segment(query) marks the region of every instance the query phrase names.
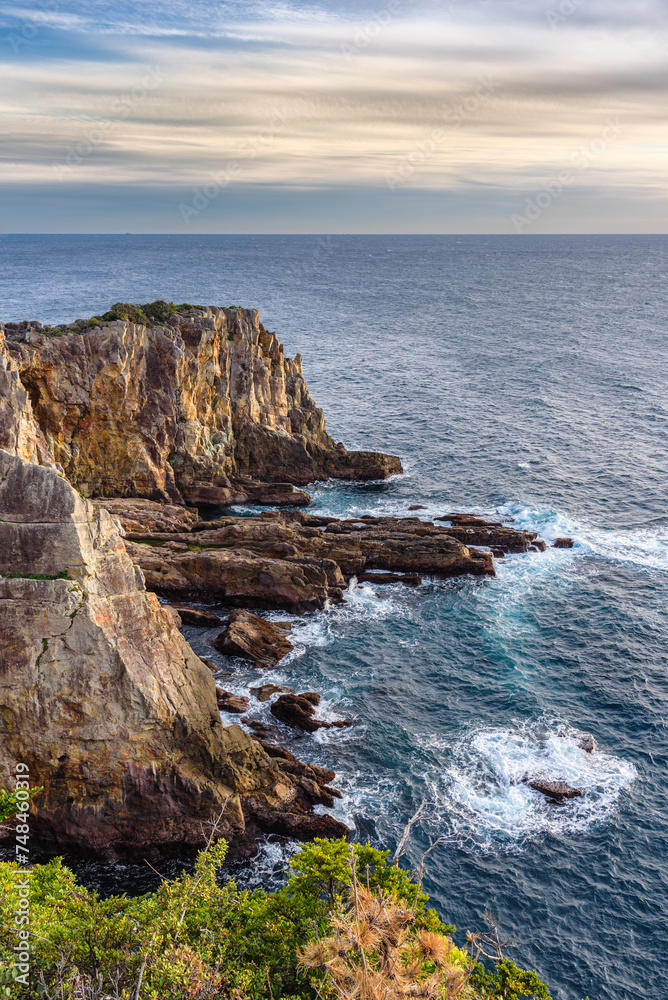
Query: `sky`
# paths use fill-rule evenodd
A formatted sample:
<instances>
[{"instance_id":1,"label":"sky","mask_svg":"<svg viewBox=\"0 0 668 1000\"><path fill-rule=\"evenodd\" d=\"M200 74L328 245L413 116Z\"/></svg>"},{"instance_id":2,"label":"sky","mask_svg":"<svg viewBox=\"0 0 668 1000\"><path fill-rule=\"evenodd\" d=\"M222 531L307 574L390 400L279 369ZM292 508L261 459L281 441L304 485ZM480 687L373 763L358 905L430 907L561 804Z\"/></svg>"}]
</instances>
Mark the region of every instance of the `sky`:
<instances>
[{"instance_id":1,"label":"sky","mask_svg":"<svg viewBox=\"0 0 668 1000\"><path fill-rule=\"evenodd\" d=\"M404 0L304 2L300 0L167 0L41 0L26 3L0 4L0 232L305 233L664 233L668 231L668 0Z\"/></svg>"}]
</instances>

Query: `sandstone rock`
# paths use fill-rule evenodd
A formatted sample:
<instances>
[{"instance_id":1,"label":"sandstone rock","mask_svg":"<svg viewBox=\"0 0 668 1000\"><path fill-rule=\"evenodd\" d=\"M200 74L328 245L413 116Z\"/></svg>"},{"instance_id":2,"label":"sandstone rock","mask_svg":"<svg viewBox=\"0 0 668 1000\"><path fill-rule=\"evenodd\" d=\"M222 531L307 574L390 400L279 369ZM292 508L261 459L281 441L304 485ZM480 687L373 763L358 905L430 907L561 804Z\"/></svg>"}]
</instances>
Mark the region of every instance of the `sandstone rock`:
<instances>
[{"instance_id":1,"label":"sandstone rock","mask_svg":"<svg viewBox=\"0 0 668 1000\"><path fill-rule=\"evenodd\" d=\"M275 694L293 694L295 689L281 685L270 684L266 684L259 687L249 689L251 692L260 702L266 702Z\"/></svg>"},{"instance_id":2,"label":"sandstone rock","mask_svg":"<svg viewBox=\"0 0 668 1000\"><path fill-rule=\"evenodd\" d=\"M414 574L399 574L387 572L370 572L368 573L362 573L359 578L360 583L364 582L378 584L385 584L402 583L408 586L422 586L422 578Z\"/></svg>"},{"instance_id":3,"label":"sandstone rock","mask_svg":"<svg viewBox=\"0 0 668 1000\"><path fill-rule=\"evenodd\" d=\"M217 615L199 608L183 604L170 604L168 605L163 605L178 614L183 624L191 625L208 628L219 627L224 623Z\"/></svg>"},{"instance_id":4,"label":"sandstone rock","mask_svg":"<svg viewBox=\"0 0 668 1000\"><path fill-rule=\"evenodd\" d=\"M593 753L595 746L595 741L593 736L588 733L583 733L578 735L577 743L578 747L588 753Z\"/></svg>"},{"instance_id":5,"label":"sandstone rock","mask_svg":"<svg viewBox=\"0 0 668 1000\"><path fill-rule=\"evenodd\" d=\"M242 717L241 721L254 731L254 732L260 740L268 740L272 737L278 735L278 731L276 728L256 720L249 720Z\"/></svg>"},{"instance_id":6,"label":"sandstone rock","mask_svg":"<svg viewBox=\"0 0 668 1000\"><path fill-rule=\"evenodd\" d=\"M449 525L448 532L451 536L468 545L491 547L501 550L505 553L527 552L531 544L536 544L537 533L515 529L504 525L499 522L488 522L473 515L467 514L449 514L435 518L435 522L444 522Z\"/></svg>"},{"instance_id":7,"label":"sandstone rock","mask_svg":"<svg viewBox=\"0 0 668 1000\"><path fill-rule=\"evenodd\" d=\"M217 505L236 502L249 490L259 495L252 503L308 503L307 494L294 495L289 487L329 478L380 479L402 472L400 459L382 454L347 451L327 435L324 416L311 399L302 375L301 358L287 359L275 335L263 328L256 310L218 308L166 310L160 320L143 319L134 307L123 307L99 328L72 326L53 338L48 332L30 331L30 349L23 343L25 331L18 330L6 348L5 405L22 410L26 393L32 401L35 423L17 430L10 447L22 455L44 449L61 465L69 481L85 496L126 497ZM273 501L267 483L276 483ZM3 434L0 414L0 446Z\"/></svg>"},{"instance_id":8,"label":"sandstone rock","mask_svg":"<svg viewBox=\"0 0 668 1000\"><path fill-rule=\"evenodd\" d=\"M264 608L288 608L295 611L308 611L324 607L326 602L340 603L343 599L344 578L335 562L305 558L286 559L263 557L243 547L219 549L202 547L199 551L177 554L144 544L140 545L129 542L126 547L133 561L142 568L148 588L166 596L192 600L215 601L233 606Z\"/></svg>"},{"instance_id":9,"label":"sandstone rock","mask_svg":"<svg viewBox=\"0 0 668 1000\"><path fill-rule=\"evenodd\" d=\"M180 532L192 530L201 520L199 513L193 509L173 504L162 504L139 498L124 499L93 499L94 505L105 509L119 520L124 530L130 532Z\"/></svg>"},{"instance_id":10,"label":"sandstone rock","mask_svg":"<svg viewBox=\"0 0 668 1000\"><path fill-rule=\"evenodd\" d=\"M214 813L224 812L220 830L239 850L250 850L258 833L292 831L303 837L330 827L322 817L309 816L313 796L296 778L281 770L258 743L236 726L221 726L212 674L176 630L172 616L143 587L143 578L127 555L115 521L106 509L89 504L52 468L30 464L4 450L0 452L0 594L0 785L10 788L12 763L19 760L29 765L31 783L45 787L35 802L30 834L39 843L101 850L203 843L203 827ZM30 433L21 430L21 421L29 423L29 403L23 412L5 413L5 438L30 455ZM283 817L295 811L295 823Z\"/></svg>"},{"instance_id":11,"label":"sandstone rock","mask_svg":"<svg viewBox=\"0 0 668 1000\"><path fill-rule=\"evenodd\" d=\"M291 628L290 623L280 623L270 622L247 611L239 610L231 613L227 626L212 642L213 647L225 655L236 656L253 661L258 667L269 668L276 664L294 648L286 637Z\"/></svg>"},{"instance_id":12,"label":"sandstone rock","mask_svg":"<svg viewBox=\"0 0 668 1000\"><path fill-rule=\"evenodd\" d=\"M411 518L365 517L353 522L296 511L266 512L254 518L222 518L191 533L130 533L127 544L129 553L145 574L148 587L166 596L197 600L216 600L230 605L305 610L323 607L326 601L341 602L345 585L353 577L382 582L377 573L365 576L372 569L414 578L427 574L446 577L464 574L495 575L491 554L470 549L451 536L450 529ZM188 544L187 552L177 552L163 547L171 541ZM515 533L517 546L525 541L522 533Z\"/></svg>"},{"instance_id":13,"label":"sandstone rock","mask_svg":"<svg viewBox=\"0 0 668 1000\"><path fill-rule=\"evenodd\" d=\"M536 777L526 776L523 781L539 792L555 801L561 801L582 796L582 790L569 786L566 782L559 780L553 780L537 776Z\"/></svg>"},{"instance_id":14,"label":"sandstone rock","mask_svg":"<svg viewBox=\"0 0 668 1000\"><path fill-rule=\"evenodd\" d=\"M331 724L314 718L315 712L315 707L319 702L319 696L312 693L308 693L300 695L289 694L281 695L272 705L270 711L274 716L288 725L309 732L313 732L321 728L331 728Z\"/></svg>"},{"instance_id":15,"label":"sandstone rock","mask_svg":"<svg viewBox=\"0 0 668 1000\"><path fill-rule=\"evenodd\" d=\"M246 697L234 695L233 693L224 690L217 687L216 692L218 708L222 711L233 714L243 715L250 705L250 700Z\"/></svg>"},{"instance_id":16,"label":"sandstone rock","mask_svg":"<svg viewBox=\"0 0 668 1000\"><path fill-rule=\"evenodd\" d=\"M572 549L574 545L574 542L572 538L564 537L559 537L553 542L553 547L557 548L568 549Z\"/></svg>"}]
</instances>

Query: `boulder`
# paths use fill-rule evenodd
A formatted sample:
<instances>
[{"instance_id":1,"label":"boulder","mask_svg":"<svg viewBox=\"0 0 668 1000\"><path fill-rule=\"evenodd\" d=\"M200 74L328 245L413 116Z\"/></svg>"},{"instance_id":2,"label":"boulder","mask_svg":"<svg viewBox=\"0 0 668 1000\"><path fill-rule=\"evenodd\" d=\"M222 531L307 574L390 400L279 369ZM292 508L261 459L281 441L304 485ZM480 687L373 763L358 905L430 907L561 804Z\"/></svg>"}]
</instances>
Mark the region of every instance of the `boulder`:
<instances>
[{"instance_id":1,"label":"boulder","mask_svg":"<svg viewBox=\"0 0 668 1000\"><path fill-rule=\"evenodd\" d=\"M574 542L572 538L564 537L560 537L554 540L553 547L555 548L568 549L572 549L574 545Z\"/></svg>"},{"instance_id":2,"label":"boulder","mask_svg":"<svg viewBox=\"0 0 668 1000\"><path fill-rule=\"evenodd\" d=\"M321 699L314 693L306 693L301 695L291 694L281 695L272 705L270 711L278 719L288 725L309 732L313 732L321 728L331 728L331 724L314 718L315 708Z\"/></svg>"},{"instance_id":3,"label":"boulder","mask_svg":"<svg viewBox=\"0 0 668 1000\"><path fill-rule=\"evenodd\" d=\"M527 776L522 780L532 788L555 801L559 802L564 800L582 796L583 793L581 789L571 787L565 782L561 780L554 780L545 778L538 776Z\"/></svg>"},{"instance_id":4,"label":"boulder","mask_svg":"<svg viewBox=\"0 0 668 1000\"><path fill-rule=\"evenodd\" d=\"M294 694L294 688L272 684L266 684L259 687L251 688L250 691L260 702L267 702L275 694Z\"/></svg>"},{"instance_id":5,"label":"boulder","mask_svg":"<svg viewBox=\"0 0 668 1000\"><path fill-rule=\"evenodd\" d=\"M588 733L583 733L578 735L577 743L578 747L588 753L593 753L595 746L595 741L593 736Z\"/></svg>"},{"instance_id":6,"label":"boulder","mask_svg":"<svg viewBox=\"0 0 668 1000\"><path fill-rule=\"evenodd\" d=\"M422 510L426 509L426 507L422 505L418 504L415 504L408 507L408 511Z\"/></svg>"},{"instance_id":7,"label":"boulder","mask_svg":"<svg viewBox=\"0 0 668 1000\"><path fill-rule=\"evenodd\" d=\"M276 664L294 648L286 637L291 628L290 623L278 623L270 622L247 611L240 610L231 612L227 627L211 642L215 649L224 654L250 660L262 668L269 668Z\"/></svg>"},{"instance_id":8,"label":"boulder","mask_svg":"<svg viewBox=\"0 0 668 1000\"><path fill-rule=\"evenodd\" d=\"M250 705L250 700L245 697L235 695L232 693L216 687L217 707L222 711L233 714L243 715Z\"/></svg>"}]
</instances>

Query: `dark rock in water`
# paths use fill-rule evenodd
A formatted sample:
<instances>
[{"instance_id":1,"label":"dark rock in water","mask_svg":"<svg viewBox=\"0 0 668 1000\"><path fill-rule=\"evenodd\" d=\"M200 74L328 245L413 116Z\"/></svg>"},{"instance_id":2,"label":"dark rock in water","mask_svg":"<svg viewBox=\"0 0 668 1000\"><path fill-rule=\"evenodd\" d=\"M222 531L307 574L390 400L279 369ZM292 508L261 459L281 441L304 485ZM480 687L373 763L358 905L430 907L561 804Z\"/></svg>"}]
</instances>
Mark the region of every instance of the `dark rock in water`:
<instances>
[{"instance_id":1,"label":"dark rock in water","mask_svg":"<svg viewBox=\"0 0 668 1000\"><path fill-rule=\"evenodd\" d=\"M424 505L416 504L417 505L412 505L408 507L409 512L410 511L421 510L427 509Z\"/></svg>"},{"instance_id":2,"label":"dark rock in water","mask_svg":"<svg viewBox=\"0 0 668 1000\"><path fill-rule=\"evenodd\" d=\"M331 723L332 726L338 728L344 728L352 726L352 720L348 719L343 720L336 720Z\"/></svg>"},{"instance_id":3,"label":"dark rock in water","mask_svg":"<svg viewBox=\"0 0 668 1000\"><path fill-rule=\"evenodd\" d=\"M316 707L320 704L321 700L321 696L315 692L306 692L297 696L305 699L312 705Z\"/></svg>"},{"instance_id":4,"label":"dark rock in water","mask_svg":"<svg viewBox=\"0 0 668 1000\"><path fill-rule=\"evenodd\" d=\"M505 550L495 547L490 550L494 558L505 558Z\"/></svg>"},{"instance_id":5,"label":"dark rock in water","mask_svg":"<svg viewBox=\"0 0 668 1000\"><path fill-rule=\"evenodd\" d=\"M280 685L270 684L266 684L259 687L250 688L251 693L261 702L266 702L275 694L294 694L294 688Z\"/></svg>"},{"instance_id":6,"label":"dark rock in water","mask_svg":"<svg viewBox=\"0 0 668 1000\"><path fill-rule=\"evenodd\" d=\"M587 732L579 735L577 742L578 747L591 754L595 748L595 741L593 736Z\"/></svg>"},{"instance_id":7,"label":"dark rock in water","mask_svg":"<svg viewBox=\"0 0 668 1000\"><path fill-rule=\"evenodd\" d=\"M547 548L547 544L544 540L536 538L532 544L538 551L545 552Z\"/></svg>"},{"instance_id":8,"label":"dark rock in water","mask_svg":"<svg viewBox=\"0 0 668 1000\"><path fill-rule=\"evenodd\" d=\"M262 817L256 813L255 820L258 825L269 832L293 839L303 840L324 839L338 839L348 836L350 830L342 823L336 820L330 815L307 814L299 815L292 813L267 811Z\"/></svg>"},{"instance_id":9,"label":"dark rock in water","mask_svg":"<svg viewBox=\"0 0 668 1000\"><path fill-rule=\"evenodd\" d=\"M241 696L236 696L232 693L216 688L217 703L220 710L229 713L242 715L248 708L251 702L248 698Z\"/></svg>"},{"instance_id":10,"label":"dark rock in water","mask_svg":"<svg viewBox=\"0 0 668 1000\"><path fill-rule=\"evenodd\" d=\"M314 718L315 706L319 703L320 699L318 695L313 693L300 694L302 695L286 694L281 696L271 705L271 712L274 716L288 725L310 732L314 732L320 728L331 728L331 724Z\"/></svg>"},{"instance_id":11,"label":"dark rock in water","mask_svg":"<svg viewBox=\"0 0 668 1000\"><path fill-rule=\"evenodd\" d=\"M408 586L422 586L422 579L419 575L413 574L397 574L389 572L374 572L372 573L362 573L359 578L359 582L379 584L386 584L401 583Z\"/></svg>"},{"instance_id":12,"label":"dark rock in water","mask_svg":"<svg viewBox=\"0 0 668 1000\"><path fill-rule=\"evenodd\" d=\"M247 611L237 610L231 613L227 626L212 642L213 647L225 655L236 656L253 661L258 666L264 668L272 667L294 648L286 637L291 628L290 623L272 623Z\"/></svg>"},{"instance_id":13,"label":"dark rock in water","mask_svg":"<svg viewBox=\"0 0 668 1000\"><path fill-rule=\"evenodd\" d=\"M165 606L177 612L181 620L184 624L210 628L215 627L219 627L224 623L218 616L206 611L183 604L170 604Z\"/></svg>"},{"instance_id":14,"label":"dark rock in water","mask_svg":"<svg viewBox=\"0 0 668 1000\"><path fill-rule=\"evenodd\" d=\"M522 780L535 790L556 801L561 801L582 796L583 793L581 789L573 788L563 781L559 780L551 780L539 777L532 777L527 775Z\"/></svg>"},{"instance_id":15,"label":"dark rock in water","mask_svg":"<svg viewBox=\"0 0 668 1000\"><path fill-rule=\"evenodd\" d=\"M527 552L532 544L540 545L536 532L525 531L506 526L499 522L488 522L471 514L459 514L453 513L434 518L434 522L447 522L449 526L447 530L449 535L468 546L486 546L512 553Z\"/></svg>"},{"instance_id":16,"label":"dark rock in water","mask_svg":"<svg viewBox=\"0 0 668 1000\"><path fill-rule=\"evenodd\" d=\"M572 549L574 545L573 538L561 537L554 540L553 547L555 548Z\"/></svg>"}]
</instances>

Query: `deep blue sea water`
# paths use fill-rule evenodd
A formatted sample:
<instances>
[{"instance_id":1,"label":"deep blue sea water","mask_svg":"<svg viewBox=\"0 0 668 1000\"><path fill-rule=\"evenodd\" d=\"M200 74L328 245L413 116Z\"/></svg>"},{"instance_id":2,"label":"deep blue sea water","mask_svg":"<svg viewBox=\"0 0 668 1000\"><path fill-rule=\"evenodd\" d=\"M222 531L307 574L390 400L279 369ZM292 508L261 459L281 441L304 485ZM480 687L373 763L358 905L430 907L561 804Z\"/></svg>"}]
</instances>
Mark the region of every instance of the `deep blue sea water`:
<instances>
[{"instance_id":1,"label":"deep blue sea water","mask_svg":"<svg viewBox=\"0 0 668 1000\"><path fill-rule=\"evenodd\" d=\"M354 718L353 729L284 739L299 756L335 767L344 797L336 812L363 836L393 848L406 821L424 797L432 817L416 829L407 860L415 862L438 836L445 837L428 858L427 887L442 915L462 929L482 929L487 909L518 942L512 957L542 973L557 1000L668 1000L668 889L668 237L336 237L0 236L0 319L66 321L101 311L115 301L168 300L255 306L292 355L302 352L306 379L336 441L400 454L407 473L383 484L324 484L313 488L314 510L338 514L405 513L411 503L425 504L425 518L457 509L510 519L549 540L568 533L576 547L499 560L496 580L428 581L419 591L394 585L352 587L345 606L295 619L296 651L268 675L239 666L224 686L242 692L259 677L323 693L325 712ZM556 806L520 782L531 769L544 770L584 788L584 797ZM245 881L281 879L287 851L269 844L256 860L234 870ZM92 882L143 880L132 866L105 873L83 862L79 870ZM598 748L591 756L578 748L575 732L592 732ZM212 656L201 633L189 630L194 646Z\"/></svg>"}]
</instances>

